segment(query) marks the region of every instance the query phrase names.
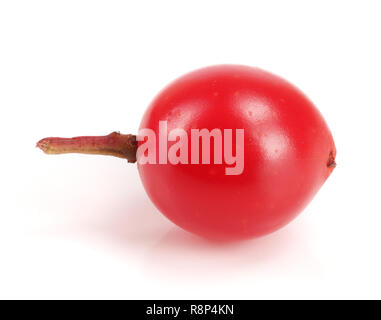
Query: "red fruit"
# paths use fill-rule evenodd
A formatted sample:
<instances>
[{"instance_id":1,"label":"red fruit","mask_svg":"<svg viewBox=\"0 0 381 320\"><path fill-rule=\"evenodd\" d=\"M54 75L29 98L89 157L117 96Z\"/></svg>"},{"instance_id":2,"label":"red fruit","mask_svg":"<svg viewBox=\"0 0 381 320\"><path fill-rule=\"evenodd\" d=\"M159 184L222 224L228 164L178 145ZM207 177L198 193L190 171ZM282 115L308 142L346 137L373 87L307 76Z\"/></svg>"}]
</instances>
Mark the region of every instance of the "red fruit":
<instances>
[{"instance_id":1,"label":"red fruit","mask_svg":"<svg viewBox=\"0 0 381 320\"><path fill-rule=\"evenodd\" d=\"M320 113L302 92L286 81L260 69L243 66L224 65L209 67L186 74L172 83L160 93L148 108L139 128L151 128L158 133L158 120L168 120L168 130L179 127L185 129L190 137L190 128L206 128L210 130L217 128L244 128L244 171L239 175L225 175L225 164L195 165L170 165L138 164L139 173L149 197L161 212L180 227L197 234L208 237L229 238L240 239L263 235L272 232L288 223L306 206L333 170L336 151L330 131Z\"/></svg>"},{"instance_id":2,"label":"red fruit","mask_svg":"<svg viewBox=\"0 0 381 320\"><path fill-rule=\"evenodd\" d=\"M241 174L226 175L227 163L215 164L212 159L211 164L139 164L142 157L138 151L138 169L144 186L151 200L166 217L184 229L205 237L223 239L241 239L259 236L272 232L288 223L306 206L322 185L334 168L336 151L330 131L320 113L302 92L286 81L272 74L256 68L232 65L222 65L209 67L189 73L173 82L160 93L148 108L140 125L141 129L151 128L159 138L159 121L167 121L168 131L181 127L188 135L188 152L191 159L191 129L233 129L233 138L236 129L244 129L244 166ZM125 157L133 162L136 149L132 136L114 134L104 137L86 137L71 139L49 138L39 141L38 146L48 153L79 152L105 154ZM167 142L167 153L175 142ZM238 143L233 139L233 153ZM145 142L139 141L141 147Z\"/></svg>"}]
</instances>

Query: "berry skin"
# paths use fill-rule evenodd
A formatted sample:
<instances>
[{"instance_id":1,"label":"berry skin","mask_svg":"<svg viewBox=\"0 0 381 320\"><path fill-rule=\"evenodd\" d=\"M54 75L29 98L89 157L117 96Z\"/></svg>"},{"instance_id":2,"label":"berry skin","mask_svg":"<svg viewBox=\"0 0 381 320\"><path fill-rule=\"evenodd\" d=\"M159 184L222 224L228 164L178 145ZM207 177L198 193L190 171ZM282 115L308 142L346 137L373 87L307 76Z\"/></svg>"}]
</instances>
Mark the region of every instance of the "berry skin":
<instances>
[{"instance_id":1,"label":"berry skin","mask_svg":"<svg viewBox=\"0 0 381 320\"><path fill-rule=\"evenodd\" d=\"M331 133L321 114L308 98L292 84L277 76L257 68L235 65L222 65L204 68L184 75L165 88L153 101L143 116L140 127L153 129L158 136L159 132L159 121L167 120L169 130L182 127L191 136L191 129L244 129L244 169L241 175L225 175L226 164L140 164L138 159L138 169L144 186L150 198L159 210L169 219L184 229L204 237L228 240L244 239L264 235L279 229L296 217L311 200L335 167L336 150ZM235 147L233 139L233 151Z\"/></svg>"}]
</instances>

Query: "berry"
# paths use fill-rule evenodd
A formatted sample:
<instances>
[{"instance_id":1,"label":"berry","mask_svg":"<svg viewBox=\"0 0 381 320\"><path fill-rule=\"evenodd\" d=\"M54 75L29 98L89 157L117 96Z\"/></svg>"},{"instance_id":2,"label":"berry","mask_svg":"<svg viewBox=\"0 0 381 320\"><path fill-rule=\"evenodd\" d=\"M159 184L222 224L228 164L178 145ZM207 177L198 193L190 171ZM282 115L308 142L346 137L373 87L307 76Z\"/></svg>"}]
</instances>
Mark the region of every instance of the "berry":
<instances>
[{"instance_id":1,"label":"berry","mask_svg":"<svg viewBox=\"0 0 381 320\"><path fill-rule=\"evenodd\" d=\"M151 200L166 217L184 229L204 237L228 240L249 238L268 234L287 224L301 212L323 184L335 167L336 150L330 130L319 111L303 93L284 79L257 68L234 65L221 65L200 69L180 77L164 89L149 106L142 119L138 136L114 134L103 137L82 137L69 139L47 138L40 141L37 145L47 153L76 152L115 155L133 162L137 159L137 166L144 186ZM140 133L149 130L155 137L156 148L151 161L147 161L149 152L147 145L149 138ZM194 135L197 129L213 136L210 140ZM171 133L177 130L183 134L183 140L179 135L170 139ZM206 150L210 151L209 164L203 162ZM231 148L224 142L230 139ZM199 143L195 148L194 141Z\"/></svg>"}]
</instances>

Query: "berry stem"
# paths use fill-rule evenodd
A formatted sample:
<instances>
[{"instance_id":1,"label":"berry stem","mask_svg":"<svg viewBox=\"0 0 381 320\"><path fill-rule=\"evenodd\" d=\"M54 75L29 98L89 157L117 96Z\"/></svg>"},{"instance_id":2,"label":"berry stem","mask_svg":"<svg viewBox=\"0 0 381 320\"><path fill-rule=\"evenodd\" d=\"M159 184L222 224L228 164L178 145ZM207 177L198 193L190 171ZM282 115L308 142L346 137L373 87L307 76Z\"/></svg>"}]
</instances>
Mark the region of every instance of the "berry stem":
<instances>
[{"instance_id":1,"label":"berry stem","mask_svg":"<svg viewBox=\"0 0 381 320\"><path fill-rule=\"evenodd\" d=\"M329 153L329 158L327 163L327 167L330 168L335 168L337 164L336 165L334 153L332 150L330 154Z\"/></svg>"},{"instance_id":2,"label":"berry stem","mask_svg":"<svg viewBox=\"0 0 381 320\"><path fill-rule=\"evenodd\" d=\"M137 145L136 136L129 134L125 135L118 132L114 132L105 136L85 136L70 138L59 138L53 137L45 138L39 141L36 146L47 154L80 153L85 154L108 155L126 159L131 163L136 162L136 157Z\"/></svg>"}]
</instances>

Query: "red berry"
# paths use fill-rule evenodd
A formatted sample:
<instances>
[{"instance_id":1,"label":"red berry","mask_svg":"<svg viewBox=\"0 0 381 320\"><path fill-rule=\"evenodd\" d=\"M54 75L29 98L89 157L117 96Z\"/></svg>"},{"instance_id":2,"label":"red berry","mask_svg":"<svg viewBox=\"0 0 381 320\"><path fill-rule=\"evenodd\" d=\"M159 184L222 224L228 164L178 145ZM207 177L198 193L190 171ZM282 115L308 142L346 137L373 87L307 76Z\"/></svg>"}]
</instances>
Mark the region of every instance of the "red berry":
<instances>
[{"instance_id":1,"label":"red berry","mask_svg":"<svg viewBox=\"0 0 381 320\"><path fill-rule=\"evenodd\" d=\"M160 93L148 108L141 122L140 129L149 129L160 142L153 154L154 163L143 163L147 156L143 149L147 144L147 137L139 131L138 139L132 135L123 135L116 132L102 137L46 138L38 142L37 146L47 153L52 154L75 152L81 153L110 155L125 158L130 162L138 161L138 169L144 186L150 198L160 211L173 222L186 230L205 237L223 239L243 239L263 235L274 231L291 221L311 200L335 167L336 150L332 136L321 114L302 92L286 81L266 71L244 66L223 65L209 67L189 73L173 82ZM203 142L194 148L192 133L195 129L220 132L225 144L228 128L233 131L231 150L217 138L210 140L210 147ZM186 139L161 140L163 130L162 121L166 121L164 129L166 135L176 129L181 129ZM210 164L203 164L205 150L212 151L221 142L220 154L211 152ZM172 155L187 161L176 164L167 158ZM235 157L236 162L229 162L229 152L233 151L230 160ZM192 160L201 160L199 164L194 164ZM187 154L182 158L184 149Z\"/></svg>"},{"instance_id":2,"label":"red berry","mask_svg":"<svg viewBox=\"0 0 381 320\"><path fill-rule=\"evenodd\" d=\"M151 128L159 136L159 120L168 120L168 129L183 128L191 136L190 129L239 129L244 128L244 171L239 175L225 175L226 164L138 164L138 169L145 188L152 201L162 213L177 225L191 232L207 237L230 239L240 239L260 236L274 231L291 221L308 203L316 193L333 170L336 151L330 131L320 113L304 94L291 84L276 76L260 69L243 66L224 65L209 67L186 74L172 83L159 94L149 107L142 120L140 128ZM236 144L233 139L233 151Z\"/></svg>"}]
</instances>

